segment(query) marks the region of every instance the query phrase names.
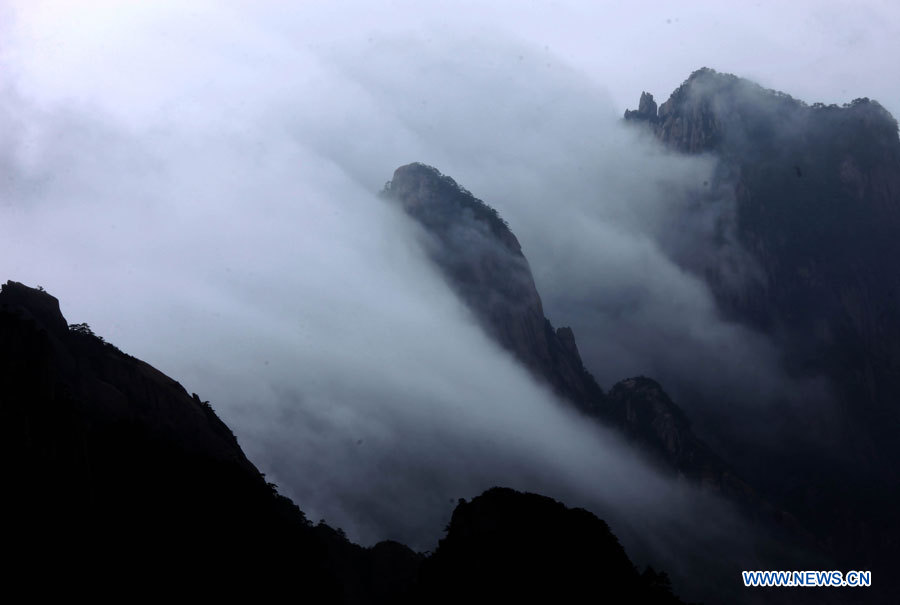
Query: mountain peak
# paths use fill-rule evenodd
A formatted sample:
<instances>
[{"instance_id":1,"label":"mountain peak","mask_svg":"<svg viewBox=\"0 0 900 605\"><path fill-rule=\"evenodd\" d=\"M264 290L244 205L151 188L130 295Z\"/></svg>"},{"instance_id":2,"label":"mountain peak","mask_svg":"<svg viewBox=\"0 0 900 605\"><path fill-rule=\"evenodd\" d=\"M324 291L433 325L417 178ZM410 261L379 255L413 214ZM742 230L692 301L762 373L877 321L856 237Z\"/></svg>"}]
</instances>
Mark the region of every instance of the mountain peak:
<instances>
[{"instance_id":1,"label":"mountain peak","mask_svg":"<svg viewBox=\"0 0 900 605\"><path fill-rule=\"evenodd\" d=\"M479 319L485 331L528 368L533 374L582 411L607 424L621 428L630 438L662 456L677 470L698 478L704 473L718 479L728 470L692 432L685 416L656 382L645 378L632 379L616 385L614 398L609 400L582 362L573 330L567 327L554 329L549 319L544 316L542 304L526 259L516 244L515 250L499 246L484 221L499 221L504 235L515 242L515 237L495 211L436 169L422 164L411 164L398 168L384 192L385 197L395 200L435 238L427 251L451 286ZM643 93L640 111L648 115L655 114L656 106L650 93Z\"/></svg>"},{"instance_id":2,"label":"mountain peak","mask_svg":"<svg viewBox=\"0 0 900 605\"><path fill-rule=\"evenodd\" d=\"M627 110L624 116L627 121L649 123L654 133L668 146L681 152L696 153L717 151L729 154L740 148L757 147L764 156L786 146L799 131L808 130L824 133L835 132L840 139L855 136L861 131L888 145L897 138L898 122L877 102L863 97L842 105L808 104L780 91L766 88L749 80L704 67L693 72L656 111L652 95L642 91L637 110Z\"/></svg>"},{"instance_id":3,"label":"mountain peak","mask_svg":"<svg viewBox=\"0 0 900 605\"><path fill-rule=\"evenodd\" d=\"M479 602L571 602L583 600L584 595L595 594L598 601L655 603L675 605L683 602L672 594L668 578L665 574L639 573L606 522L584 509L570 508L546 496L495 487L467 502L461 500L453 513L445 537L423 571L425 582L439 597L438 603Z\"/></svg>"},{"instance_id":4,"label":"mountain peak","mask_svg":"<svg viewBox=\"0 0 900 605\"><path fill-rule=\"evenodd\" d=\"M603 392L584 367L571 330L555 331L546 316L529 265L514 234L495 210L433 167L416 163L398 167L382 194L385 198L400 203L408 215L419 223L432 238L427 250L432 260L441 271L448 283L475 314L486 331L536 375L550 384L558 392L583 409L596 412L602 404Z\"/></svg>"},{"instance_id":5,"label":"mountain peak","mask_svg":"<svg viewBox=\"0 0 900 605\"><path fill-rule=\"evenodd\" d=\"M10 280L0 287L0 306L6 310L16 310L27 313L43 327L57 335L65 334L68 329L66 321L61 312L58 299L48 293L41 288L32 288L21 283Z\"/></svg>"},{"instance_id":6,"label":"mountain peak","mask_svg":"<svg viewBox=\"0 0 900 605\"><path fill-rule=\"evenodd\" d=\"M652 94L645 91L641 93L638 110L626 110L625 115L625 120L647 120L651 122L656 122L658 112L657 105Z\"/></svg>"},{"instance_id":7,"label":"mountain peak","mask_svg":"<svg viewBox=\"0 0 900 605\"><path fill-rule=\"evenodd\" d=\"M698 78L709 75L719 75L719 73L714 69L704 66L691 73L687 80L689 81L693 79ZM727 76L731 74L720 74Z\"/></svg>"},{"instance_id":8,"label":"mountain peak","mask_svg":"<svg viewBox=\"0 0 900 605\"><path fill-rule=\"evenodd\" d=\"M521 255L521 247L517 239L495 209L476 197L450 177L442 174L437 168L418 162L396 168L391 181L386 183L383 193L385 197L399 201L407 212L433 233L443 237L464 221L470 221L474 224L488 229L493 238L517 255Z\"/></svg>"}]
</instances>

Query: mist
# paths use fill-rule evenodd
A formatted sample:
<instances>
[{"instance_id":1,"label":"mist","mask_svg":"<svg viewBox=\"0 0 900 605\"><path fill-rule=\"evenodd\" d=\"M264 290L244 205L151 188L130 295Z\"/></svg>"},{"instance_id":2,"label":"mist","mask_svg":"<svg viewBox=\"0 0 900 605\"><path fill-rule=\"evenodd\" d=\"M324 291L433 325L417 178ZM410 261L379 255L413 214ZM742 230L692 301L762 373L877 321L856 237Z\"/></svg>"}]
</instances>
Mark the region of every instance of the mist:
<instances>
[{"instance_id":1,"label":"mist","mask_svg":"<svg viewBox=\"0 0 900 605\"><path fill-rule=\"evenodd\" d=\"M16 9L0 51L7 79L0 88L0 277L44 287L59 298L68 322L85 322L120 349L154 365L209 401L234 431L251 460L316 522L321 517L364 545L390 537L422 550L433 549L456 501L497 484L544 493L603 516L638 560L654 560L678 575L682 540L749 549L745 524L722 502L660 474L617 436L578 417L489 339L426 258L416 225L377 194L397 166L416 160L436 166L499 211L523 245L550 320L573 326L587 366L604 387L631 375L682 376L707 393L742 392L745 405L769 400L786 382L773 347L761 337L720 318L703 280L677 260L702 259L728 272L737 286L757 278L754 268L729 233L734 203L725 193L708 192L704 207L686 208L684 200L710 183L714 159L673 157L639 130L622 124L617 92L546 46L454 16L422 25L407 16L367 31L357 21L323 32L317 19L279 18L270 7L254 11L200 9L188 15L166 5L120 9L101 3L77 33L39 10ZM675 221L688 210L705 216L691 232Z\"/></svg>"},{"instance_id":2,"label":"mist","mask_svg":"<svg viewBox=\"0 0 900 605\"><path fill-rule=\"evenodd\" d=\"M722 317L703 275L715 270L734 292L764 284L763 274L737 241L734 193L729 182L717 184L717 160L710 156L688 157L666 151L640 126L623 122L607 92L588 77L545 51L500 39L441 40L411 36L328 53L332 73L341 73L381 109L392 130L382 138L382 154L418 148L414 158L436 166L499 211L521 242L551 322L572 326L587 367L606 389L622 378L645 374L658 379L703 427L760 428L754 433L767 440L785 393L793 393L798 401L816 401L822 413L830 403L825 380L790 378L781 367L778 348L762 335ZM369 181L372 163L352 155L344 156L348 172ZM336 157L340 141L360 138L355 122L324 148L328 157ZM417 61L409 61L408 48L420 48Z\"/></svg>"}]
</instances>

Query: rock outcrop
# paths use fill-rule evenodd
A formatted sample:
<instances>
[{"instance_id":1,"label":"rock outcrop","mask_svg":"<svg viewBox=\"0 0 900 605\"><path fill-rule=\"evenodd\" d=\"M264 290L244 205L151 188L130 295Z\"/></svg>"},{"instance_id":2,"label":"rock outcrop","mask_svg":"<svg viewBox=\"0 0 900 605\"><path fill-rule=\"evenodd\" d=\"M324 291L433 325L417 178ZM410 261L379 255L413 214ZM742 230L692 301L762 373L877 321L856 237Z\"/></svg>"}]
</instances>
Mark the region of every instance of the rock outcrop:
<instances>
[{"instance_id":1,"label":"rock outcrop","mask_svg":"<svg viewBox=\"0 0 900 605\"><path fill-rule=\"evenodd\" d=\"M643 91L639 100L639 106L637 110L626 110L625 114L625 118L631 120L644 120L655 124L658 120L658 112L657 105L652 94Z\"/></svg>"},{"instance_id":2,"label":"rock outcrop","mask_svg":"<svg viewBox=\"0 0 900 605\"><path fill-rule=\"evenodd\" d=\"M605 415L604 394L592 376L584 367L571 331L567 328L555 329L546 317L527 261L515 236L496 211L432 167L416 163L398 168L383 192L384 196L401 204L405 211L423 226L430 238L425 244L430 257L442 271L448 282L481 322L482 326L498 343L517 357L526 367L585 412L596 415Z\"/></svg>"}]
</instances>

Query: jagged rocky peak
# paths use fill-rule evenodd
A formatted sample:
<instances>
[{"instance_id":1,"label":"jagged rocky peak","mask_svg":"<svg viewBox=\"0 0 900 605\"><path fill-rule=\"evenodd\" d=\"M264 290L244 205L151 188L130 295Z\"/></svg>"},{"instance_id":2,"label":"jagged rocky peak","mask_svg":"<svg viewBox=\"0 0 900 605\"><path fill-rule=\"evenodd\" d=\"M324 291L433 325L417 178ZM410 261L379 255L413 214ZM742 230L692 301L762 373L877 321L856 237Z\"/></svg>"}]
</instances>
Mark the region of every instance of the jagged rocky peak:
<instances>
[{"instance_id":1,"label":"jagged rocky peak","mask_svg":"<svg viewBox=\"0 0 900 605\"><path fill-rule=\"evenodd\" d=\"M625 120L646 120L652 122L656 122L658 113L657 105L652 94L645 91L641 93L638 110L626 110L625 115Z\"/></svg>"},{"instance_id":2,"label":"jagged rocky peak","mask_svg":"<svg viewBox=\"0 0 900 605\"><path fill-rule=\"evenodd\" d=\"M527 262L522 253L520 244L507 225L495 210L434 168L418 162L398 168L382 193L383 197L401 204L406 213L418 222L433 239L426 247L432 259L444 273L451 286L495 328L499 328L498 322L509 328L509 321L498 319L510 314L536 322L543 322L543 308Z\"/></svg>"},{"instance_id":3,"label":"jagged rocky peak","mask_svg":"<svg viewBox=\"0 0 900 605\"><path fill-rule=\"evenodd\" d=\"M649 123L657 136L669 146L682 152L695 153L714 151L734 152L749 145L769 149L779 148L788 139L811 126L826 130L835 124L850 123L855 130L861 128L891 139L897 138L897 122L880 104L867 98L857 99L841 106L818 103L809 105L782 92L765 88L751 81L704 67L692 73L654 113L651 97L645 92L641 94L638 110L626 110L625 120Z\"/></svg>"},{"instance_id":4,"label":"jagged rocky peak","mask_svg":"<svg viewBox=\"0 0 900 605\"><path fill-rule=\"evenodd\" d=\"M383 195L400 202L406 212L415 218L433 233L444 237L452 229L465 220L487 228L497 241L516 254L521 255L521 246L505 222L493 208L474 196L450 177L443 174L436 168L417 162L402 166L396 169L391 180L386 183Z\"/></svg>"},{"instance_id":5,"label":"jagged rocky peak","mask_svg":"<svg viewBox=\"0 0 900 605\"><path fill-rule=\"evenodd\" d=\"M385 190L385 196L400 201L407 212L421 223L436 239L427 249L432 259L452 287L480 320L486 332L521 361L537 378L546 382L559 394L585 413L622 430L634 441L654 451L680 471L697 478L711 469L716 477L724 472L725 467L692 432L684 415L657 383L648 379L635 379L616 385L616 400L609 400L588 370L584 367L572 328L555 329L543 313L542 305L526 260L519 249L511 250L490 241L496 238L486 224L493 223L505 234L509 229L492 209L435 169L421 164L411 164L399 168ZM643 106L645 111L654 111L652 96L645 94Z\"/></svg>"},{"instance_id":6,"label":"jagged rocky peak","mask_svg":"<svg viewBox=\"0 0 900 605\"><path fill-rule=\"evenodd\" d=\"M712 180L734 200L735 238L758 269L759 283L745 284L737 294L712 272L703 274L724 315L765 335L778 349L783 366L792 376L821 378L828 386L828 395L808 395L786 389L780 395L799 411L792 415L763 410L768 425L786 437L747 456L756 436L739 426L721 428L715 439L722 452L752 484L762 486L779 505L802 516L808 528L850 554L872 556L877 552L896 551L896 545L864 537L871 518L894 518L900 449L896 438L900 424L900 276L890 259L900 258L900 140L897 121L877 102L863 97L842 105L810 104L733 75L702 69L692 74L659 108L656 122L635 120L640 111L625 116L639 127L649 129L667 148L686 153L709 153L719 161ZM682 460L675 423L640 422L665 450ZM824 458L834 457L826 472L810 475L809 482L816 485L816 505L810 508L809 492L797 491L795 478ZM661 401L651 390L643 390L647 398L623 409L627 420L642 417L643 406ZM886 493L894 494L875 507L865 494L880 488ZM622 400L623 390L614 387L608 396L613 404ZM818 511L837 511L851 522L834 524L835 515ZM852 483L867 486L865 491L845 488ZM806 420L813 417L825 419L819 425Z\"/></svg>"},{"instance_id":7,"label":"jagged rocky peak","mask_svg":"<svg viewBox=\"0 0 900 605\"><path fill-rule=\"evenodd\" d=\"M653 116L657 116L657 105L653 98L652 94L643 91L639 103L639 112L645 115Z\"/></svg>"},{"instance_id":8,"label":"jagged rocky peak","mask_svg":"<svg viewBox=\"0 0 900 605\"><path fill-rule=\"evenodd\" d=\"M583 409L595 410L602 400L602 391L584 367L570 330L557 332L546 317L530 268L516 237L495 210L433 167L418 163L398 167L382 193L383 197L400 203L405 211L422 226L431 237L425 249L448 283L474 313L487 333L514 355L539 378L545 380L558 392Z\"/></svg>"},{"instance_id":9,"label":"jagged rocky peak","mask_svg":"<svg viewBox=\"0 0 900 605\"><path fill-rule=\"evenodd\" d=\"M637 111L627 111L625 115L626 120L648 122L656 134L666 142L683 151L696 152L710 150L718 144L721 127L718 119L711 107L706 95L705 91L722 90L733 84L736 78L723 75L707 68L703 68L694 72L651 116L648 112L647 93L642 93Z\"/></svg>"}]
</instances>

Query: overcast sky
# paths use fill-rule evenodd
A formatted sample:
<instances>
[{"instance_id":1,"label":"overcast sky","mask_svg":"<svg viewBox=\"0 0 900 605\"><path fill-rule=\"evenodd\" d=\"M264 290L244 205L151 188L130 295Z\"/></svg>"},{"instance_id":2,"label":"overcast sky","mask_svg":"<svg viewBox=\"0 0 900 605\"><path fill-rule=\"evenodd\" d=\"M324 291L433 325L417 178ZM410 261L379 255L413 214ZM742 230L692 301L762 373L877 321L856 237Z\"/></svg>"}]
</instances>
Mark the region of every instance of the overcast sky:
<instances>
[{"instance_id":1,"label":"overcast sky","mask_svg":"<svg viewBox=\"0 0 900 605\"><path fill-rule=\"evenodd\" d=\"M611 434L586 427L485 337L417 248L416 227L373 195L402 163L431 163L498 209L519 236L553 322L574 325L583 352L604 386L634 373L705 371L724 389L740 388L761 398L784 380L766 340L719 319L703 282L673 264L658 239L673 210L671 193L696 187L714 168L710 158L673 158L619 122L645 89L662 101L696 68L706 66L744 76L804 100L840 103L868 95L900 115L898 11L893 2L621 3L579 2L302 2L289 9L276 2L0 2L0 278L42 285L59 298L69 322L86 322L110 341L168 373L212 403L234 429L251 458L313 517L323 516L363 543L392 536L429 548L454 501L497 483L544 491L609 516L618 534L657 520L658 552L667 551L666 534L704 520L696 540L714 540L731 520L727 511L658 476ZM717 262L740 250L705 250L702 226L684 237ZM730 199L709 207L716 220L730 217Z\"/></svg>"},{"instance_id":2,"label":"overcast sky","mask_svg":"<svg viewBox=\"0 0 900 605\"><path fill-rule=\"evenodd\" d=\"M212 40L270 58L286 45L320 54L402 33L415 35L425 45L451 32L477 37L505 36L546 51L549 70L564 62L610 93L617 111L634 105L642 88L663 99L695 69L706 66L740 75L810 102L843 103L861 95L877 99L896 115L900 109L900 84L894 62L900 51L900 6L890 0L844 2L810 0L737 2L576 2L410 2L225 2L123 2L114 0L73 2L15 1L4 10L5 66L31 94L50 97L70 96L147 103L186 94L177 84L189 84L170 73L174 69L183 74L220 67L227 58L200 50ZM220 74L207 73L204 80L215 82ZM146 36L153 36L153 48L146 48ZM266 74L247 74L249 82ZM161 79L171 85L160 91ZM193 47L189 59L183 53Z\"/></svg>"}]
</instances>

